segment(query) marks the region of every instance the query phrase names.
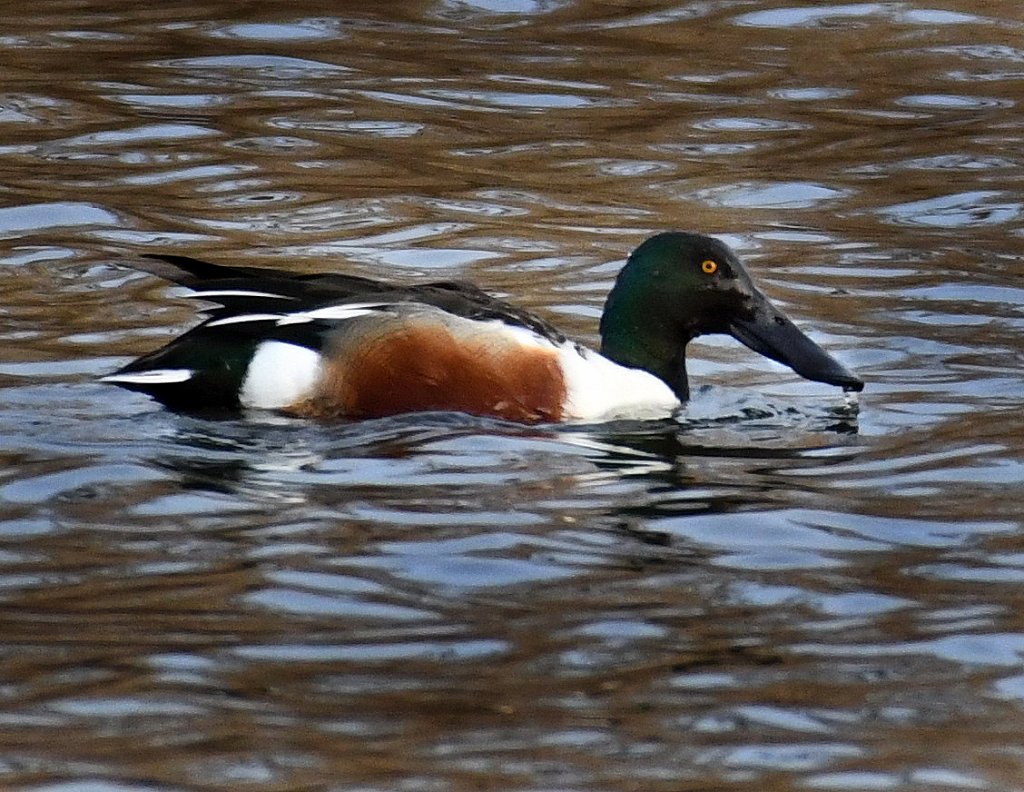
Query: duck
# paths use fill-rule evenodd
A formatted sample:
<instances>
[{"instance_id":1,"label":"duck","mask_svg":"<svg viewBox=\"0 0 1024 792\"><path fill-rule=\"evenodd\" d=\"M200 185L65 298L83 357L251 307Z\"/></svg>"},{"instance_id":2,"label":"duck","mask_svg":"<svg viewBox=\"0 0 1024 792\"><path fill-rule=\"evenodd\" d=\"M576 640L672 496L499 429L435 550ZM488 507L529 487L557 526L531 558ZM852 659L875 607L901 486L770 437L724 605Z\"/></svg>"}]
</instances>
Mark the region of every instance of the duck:
<instances>
[{"instance_id":1,"label":"duck","mask_svg":"<svg viewBox=\"0 0 1024 792\"><path fill-rule=\"evenodd\" d=\"M715 237L690 232L663 232L646 239L628 257L608 295L601 318L599 350L577 343L540 316L517 307L466 282L447 281L402 285L339 273L296 274L278 269L219 265L181 255L146 254L140 268L192 290L190 296L212 305L201 323L160 348L101 378L104 382L147 394L170 409L189 412L266 410L309 419L365 419L427 411L450 411L529 424L672 416L691 396L685 358L689 341L705 334L728 334L757 353L788 366L801 377L857 392L864 381L806 335L757 285L732 249Z\"/></svg>"}]
</instances>

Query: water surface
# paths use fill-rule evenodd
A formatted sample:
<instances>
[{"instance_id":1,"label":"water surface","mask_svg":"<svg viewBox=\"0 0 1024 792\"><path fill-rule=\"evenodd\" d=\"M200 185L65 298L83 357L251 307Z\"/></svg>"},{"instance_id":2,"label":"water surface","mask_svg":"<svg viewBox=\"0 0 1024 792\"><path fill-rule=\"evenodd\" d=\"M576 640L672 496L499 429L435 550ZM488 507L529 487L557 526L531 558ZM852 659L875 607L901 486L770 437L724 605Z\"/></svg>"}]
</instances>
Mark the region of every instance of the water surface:
<instances>
[{"instance_id":1,"label":"water surface","mask_svg":"<svg viewBox=\"0 0 1024 792\"><path fill-rule=\"evenodd\" d=\"M1024 631L1022 266L1024 17L1011 0L787 5L779 1L667 3L451 2L384 4L375 10L167 3L126 11L121 4L49 2L9 15L0 34L0 606L0 787L30 790L322 789L327 790L1016 790L1024 788ZM625 257L647 234L672 228L715 233L738 249L774 300L868 382L858 401L794 375L722 338L694 345L694 400L675 421L531 428L440 413L326 426L262 416L216 421L172 414L143 398L95 380L194 324L196 307L177 289L132 268L138 252L168 251L305 272L332 270L401 280L467 278L536 311L591 344L604 297Z\"/></svg>"}]
</instances>

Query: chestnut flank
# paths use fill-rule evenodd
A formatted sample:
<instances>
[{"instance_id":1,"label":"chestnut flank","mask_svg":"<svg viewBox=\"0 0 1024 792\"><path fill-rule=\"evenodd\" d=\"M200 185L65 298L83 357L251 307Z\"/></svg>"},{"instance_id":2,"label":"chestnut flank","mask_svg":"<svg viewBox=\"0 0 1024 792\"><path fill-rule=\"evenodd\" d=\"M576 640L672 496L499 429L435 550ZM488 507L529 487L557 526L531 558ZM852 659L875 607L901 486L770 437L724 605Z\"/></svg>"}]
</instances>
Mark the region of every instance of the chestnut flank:
<instances>
[{"instance_id":1,"label":"chestnut flank","mask_svg":"<svg viewBox=\"0 0 1024 792\"><path fill-rule=\"evenodd\" d=\"M344 344L325 363L325 372L315 395L285 410L298 415L323 418L338 417L369 418L421 411L456 411L529 423L561 420L566 397L566 386L556 350L525 346L494 329L457 336L442 322L400 324Z\"/></svg>"}]
</instances>

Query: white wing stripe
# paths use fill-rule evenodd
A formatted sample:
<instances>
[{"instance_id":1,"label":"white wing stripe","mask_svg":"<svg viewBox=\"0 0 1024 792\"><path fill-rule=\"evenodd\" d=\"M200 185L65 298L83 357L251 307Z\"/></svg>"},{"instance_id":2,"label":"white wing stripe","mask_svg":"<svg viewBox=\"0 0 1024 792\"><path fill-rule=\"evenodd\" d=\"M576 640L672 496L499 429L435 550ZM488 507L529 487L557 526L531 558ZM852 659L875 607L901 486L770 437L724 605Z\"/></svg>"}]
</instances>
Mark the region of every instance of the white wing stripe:
<instances>
[{"instance_id":1,"label":"white wing stripe","mask_svg":"<svg viewBox=\"0 0 1024 792\"><path fill-rule=\"evenodd\" d=\"M278 325L298 324L320 320L340 321L379 312L387 307L387 304L377 303L353 303L347 304L333 305L307 311L286 314L277 321Z\"/></svg>"},{"instance_id":2,"label":"white wing stripe","mask_svg":"<svg viewBox=\"0 0 1024 792\"><path fill-rule=\"evenodd\" d=\"M271 321L278 322L281 318L282 314L241 314L211 321L206 323L205 327L212 327L251 322L262 322Z\"/></svg>"},{"instance_id":3,"label":"white wing stripe","mask_svg":"<svg viewBox=\"0 0 1024 792\"><path fill-rule=\"evenodd\" d=\"M294 297L266 292L243 290L234 290L227 289L223 290L216 290L198 291L185 295L189 298L222 298L239 297L278 299L292 301L296 300Z\"/></svg>"},{"instance_id":4,"label":"white wing stripe","mask_svg":"<svg viewBox=\"0 0 1024 792\"><path fill-rule=\"evenodd\" d=\"M217 327L235 324L254 322L266 322L273 321L279 326L307 323L319 320L340 321L379 312L388 307L388 304L368 304L355 303L349 304L333 305L307 311L283 314L262 313L242 314L216 319L207 323L204 327ZM197 293L202 296L212 293Z\"/></svg>"},{"instance_id":5,"label":"white wing stripe","mask_svg":"<svg viewBox=\"0 0 1024 792\"><path fill-rule=\"evenodd\" d=\"M100 381L104 382L149 385L162 384L171 384L185 382L192 378L194 371L190 369L157 369L155 370L132 373L114 374L101 377Z\"/></svg>"}]
</instances>

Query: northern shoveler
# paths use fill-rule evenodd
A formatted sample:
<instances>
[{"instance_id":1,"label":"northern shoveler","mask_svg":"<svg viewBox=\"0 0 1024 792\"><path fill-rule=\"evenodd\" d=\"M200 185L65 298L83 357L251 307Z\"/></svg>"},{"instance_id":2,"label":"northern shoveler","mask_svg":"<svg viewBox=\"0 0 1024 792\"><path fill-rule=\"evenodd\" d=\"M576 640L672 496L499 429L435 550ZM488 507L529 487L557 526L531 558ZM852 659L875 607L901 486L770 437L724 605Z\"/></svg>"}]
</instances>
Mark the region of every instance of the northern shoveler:
<instances>
[{"instance_id":1,"label":"northern shoveler","mask_svg":"<svg viewBox=\"0 0 1024 792\"><path fill-rule=\"evenodd\" d=\"M254 408L318 418L364 418L427 410L457 411L524 422L604 419L619 416L667 416L690 396L684 357L689 340L706 333L729 333L754 351L787 365L803 377L859 391L864 383L803 333L757 287L732 250L717 239L691 233L662 233L648 239L632 253L609 294L600 324L601 353L574 343L544 320L460 281L401 286L340 274L295 275L275 269L225 267L182 256L148 256L147 270L195 290L192 296L217 305L201 325L102 380L146 393L175 409Z\"/></svg>"}]
</instances>

